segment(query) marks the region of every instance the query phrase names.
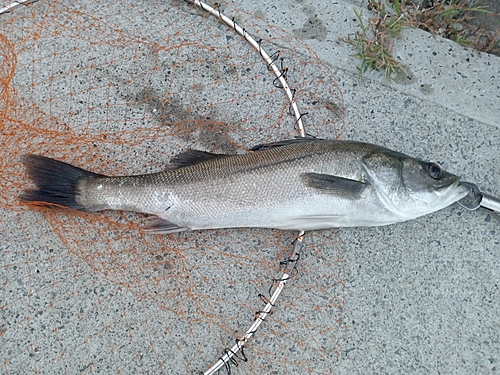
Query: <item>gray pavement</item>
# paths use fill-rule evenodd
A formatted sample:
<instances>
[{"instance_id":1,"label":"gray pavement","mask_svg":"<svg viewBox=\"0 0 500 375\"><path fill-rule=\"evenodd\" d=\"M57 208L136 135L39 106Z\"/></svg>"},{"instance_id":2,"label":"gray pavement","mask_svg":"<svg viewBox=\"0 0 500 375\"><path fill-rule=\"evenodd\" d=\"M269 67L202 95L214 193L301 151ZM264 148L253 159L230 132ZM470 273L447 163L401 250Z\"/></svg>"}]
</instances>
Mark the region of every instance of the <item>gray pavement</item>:
<instances>
[{"instance_id":1,"label":"gray pavement","mask_svg":"<svg viewBox=\"0 0 500 375\"><path fill-rule=\"evenodd\" d=\"M274 313L249 343L248 360L231 369L236 374L496 374L500 367L500 215L483 210L471 212L455 205L431 215L399 225L376 228L340 229L305 235L306 249L297 274L289 283ZM142 284L131 288L133 276L119 267L133 264L119 255L111 260L114 265L99 266L107 259L93 259L90 252L68 251L48 225L28 225L41 218L35 213L1 209L3 257L0 278L3 283L0 370L1 374L52 373L70 374L85 373L157 374L198 373L207 369L220 355L224 343L229 346L252 323L251 314L263 306L257 294L267 292L270 278L278 275L277 261L286 257L285 247L294 234L269 231L215 231L209 235L183 233L175 243L181 247L193 240L196 246L182 253L186 263L197 267L190 280L196 287L176 290L167 283L154 290L178 293L180 300L163 309L161 299L140 298ZM288 1L270 2L233 0L224 7L241 9L297 37L315 52L323 66L330 68L343 95L345 130L340 138L376 143L423 159L437 161L447 169L500 198L500 58L474 51L418 30L406 30L394 46L394 53L411 71L409 79L386 83L381 73L372 72L359 80L351 48L337 40L355 32L357 26L352 5L344 2ZM194 138L186 136L158 143L164 150L138 150L101 149L108 157L131 161L130 170L140 170L154 158L188 147L223 150L222 137L206 140L201 133ZM149 14L142 14L128 4L103 11L98 3L80 2L82 13L94 11L108 24L124 19L133 20L120 28L155 38L168 23L150 26L163 7L155 5ZM74 124L92 117L120 118L121 114L86 113L74 99L71 114L61 120ZM32 100L55 116L69 110L45 99L48 94L56 96L53 85L48 92L40 89ZM131 235L129 239L139 254L159 253L155 240L146 245ZM95 95L95 102L145 95L131 86L111 97ZM92 79L116 80L120 67L97 70ZM21 92L28 86L33 74L17 71L14 82ZM240 138L244 142L277 135L256 129ZM224 102L235 93L202 91L215 102ZM240 114L214 109L211 115L226 120ZM308 128L313 135L334 137L330 129ZM139 85L150 79L152 90L164 91L160 81L147 76ZM81 62L100 61L91 49L81 57ZM110 269L124 277L115 282L104 274ZM204 23L197 11L192 11L187 21ZM173 110L193 100L185 96L171 106ZM234 265L222 253L242 255ZM141 123L112 123L119 129ZM43 8L41 2L29 6L34 13ZM172 79L175 92L185 82ZM140 63L152 68L147 53ZM160 168L162 161L157 160L146 168ZM227 302L214 305L205 296ZM24 64L29 57L19 54L19 64ZM64 71L64 61L51 69ZM295 134L290 129L277 134L288 136ZM115 246L118 250L128 242L119 240ZM289 45L276 43L286 54ZM326 101L324 91L315 94ZM190 13L188 3L180 5ZM98 121L87 122L97 128ZM210 315L209 325L202 320Z\"/></svg>"}]
</instances>

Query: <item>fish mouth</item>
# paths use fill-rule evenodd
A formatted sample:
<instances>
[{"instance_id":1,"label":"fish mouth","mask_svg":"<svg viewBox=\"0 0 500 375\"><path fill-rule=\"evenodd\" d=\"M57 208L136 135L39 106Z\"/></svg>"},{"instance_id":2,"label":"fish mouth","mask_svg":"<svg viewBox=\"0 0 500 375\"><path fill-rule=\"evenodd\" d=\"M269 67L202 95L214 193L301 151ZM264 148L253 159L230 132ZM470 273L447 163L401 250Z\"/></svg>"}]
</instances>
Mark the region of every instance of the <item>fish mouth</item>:
<instances>
[{"instance_id":1,"label":"fish mouth","mask_svg":"<svg viewBox=\"0 0 500 375\"><path fill-rule=\"evenodd\" d=\"M457 177L453 184L452 184L445 188L448 192L446 199L447 204L451 204L463 198L468 195L470 191L468 187L460 184L460 177Z\"/></svg>"}]
</instances>

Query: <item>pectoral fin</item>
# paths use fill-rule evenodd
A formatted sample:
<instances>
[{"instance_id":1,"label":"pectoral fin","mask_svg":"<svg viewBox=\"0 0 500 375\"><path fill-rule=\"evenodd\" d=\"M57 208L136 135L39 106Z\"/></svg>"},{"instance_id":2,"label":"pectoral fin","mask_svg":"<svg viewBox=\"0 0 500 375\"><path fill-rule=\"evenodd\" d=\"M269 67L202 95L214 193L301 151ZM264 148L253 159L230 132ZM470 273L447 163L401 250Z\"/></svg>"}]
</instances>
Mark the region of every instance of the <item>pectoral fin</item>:
<instances>
[{"instance_id":1,"label":"pectoral fin","mask_svg":"<svg viewBox=\"0 0 500 375\"><path fill-rule=\"evenodd\" d=\"M336 195L351 199L359 199L362 193L367 186L365 183L358 181L326 174L312 173L303 173L301 176L303 182L310 187L319 190L324 193Z\"/></svg>"}]
</instances>

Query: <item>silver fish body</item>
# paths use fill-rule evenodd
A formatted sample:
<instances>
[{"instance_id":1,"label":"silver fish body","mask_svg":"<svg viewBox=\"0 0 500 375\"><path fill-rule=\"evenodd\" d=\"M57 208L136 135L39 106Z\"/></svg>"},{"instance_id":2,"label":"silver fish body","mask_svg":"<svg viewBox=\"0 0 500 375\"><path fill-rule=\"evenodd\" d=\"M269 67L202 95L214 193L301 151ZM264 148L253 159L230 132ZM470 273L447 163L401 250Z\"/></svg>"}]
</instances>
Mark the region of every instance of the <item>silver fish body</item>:
<instances>
[{"instance_id":1,"label":"silver fish body","mask_svg":"<svg viewBox=\"0 0 500 375\"><path fill-rule=\"evenodd\" d=\"M187 230L238 227L256 227L301 230L311 230L334 227L377 226L405 221L442 209L468 194L467 187L458 185L460 178L441 169L438 165L416 159L380 146L360 142L305 139L298 139L263 147L262 150L241 155L218 155L195 151L189 151L179 155L172 163L170 169L158 173L133 176L109 177L95 174L55 160L33 155L24 156L23 161L38 189L28 190L19 197L24 201L36 201L66 206L87 211L120 210L148 213L157 217L149 222L149 228L165 233ZM60 192L58 186L64 186L65 193Z\"/></svg>"}]
</instances>

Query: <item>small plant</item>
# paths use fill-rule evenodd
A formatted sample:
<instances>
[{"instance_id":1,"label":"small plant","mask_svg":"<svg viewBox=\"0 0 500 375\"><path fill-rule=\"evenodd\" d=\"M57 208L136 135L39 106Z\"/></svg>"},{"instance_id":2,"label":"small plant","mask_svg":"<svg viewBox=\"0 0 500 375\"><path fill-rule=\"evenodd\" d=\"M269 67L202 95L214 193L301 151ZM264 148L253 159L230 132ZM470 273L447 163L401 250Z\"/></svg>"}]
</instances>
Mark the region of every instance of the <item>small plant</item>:
<instances>
[{"instance_id":1,"label":"small plant","mask_svg":"<svg viewBox=\"0 0 500 375\"><path fill-rule=\"evenodd\" d=\"M355 10L355 14L360 23L360 27L361 31L356 32L353 39L349 36L343 41L354 46L358 52L352 56L362 60L361 65L356 67L360 76L369 69L378 71L383 70L387 80L397 71L402 69L402 64L391 56L391 52L394 39L399 38L402 25L399 18L394 20L386 14L378 14L383 17L371 18L367 27L364 25L361 13Z\"/></svg>"},{"instance_id":2,"label":"small plant","mask_svg":"<svg viewBox=\"0 0 500 375\"><path fill-rule=\"evenodd\" d=\"M369 19L368 26L364 24L360 12L355 10L355 14L360 23L361 31L357 31L353 38L349 36L340 40L356 47L357 53L352 56L362 60L361 65L357 67L360 76L369 69L378 71L383 70L386 79L390 79L394 73L405 72L402 63L393 58L391 54L393 44L395 39L399 38L402 28L407 27L419 28L429 32L434 35L438 35L483 52L499 54L500 50L499 44L500 34L500 24L493 33L480 24L476 25L470 22L490 13L484 7L478 6L476 2L471 5L466 4L466 0L432 1L427 8L420 8L412 2L404 0L387 0L387 2L368 0L368 9L374 12L376 16Z\"/></svg>"},{"instance_id":3,"label":"small plant","mask_svg":"<svg viewBox=\"0 0 500 375\"><path fill-rule=\"evenodd\" d=\"M418 28L454 41L463 45L468 46L480 51L490 53L494 52L494 44L500 32L500 26L493 35L480 24L476 26L470 22L491 13L484 7L478 6L477 2L468 5L465 0L451 0L447 2L443 1L436 1L428 8L421 9L411 3L403 2L400 8L400 13L405 19L405 26ZM395 6L400 0L391 0Z\"/></svg>"}]
</instances>

